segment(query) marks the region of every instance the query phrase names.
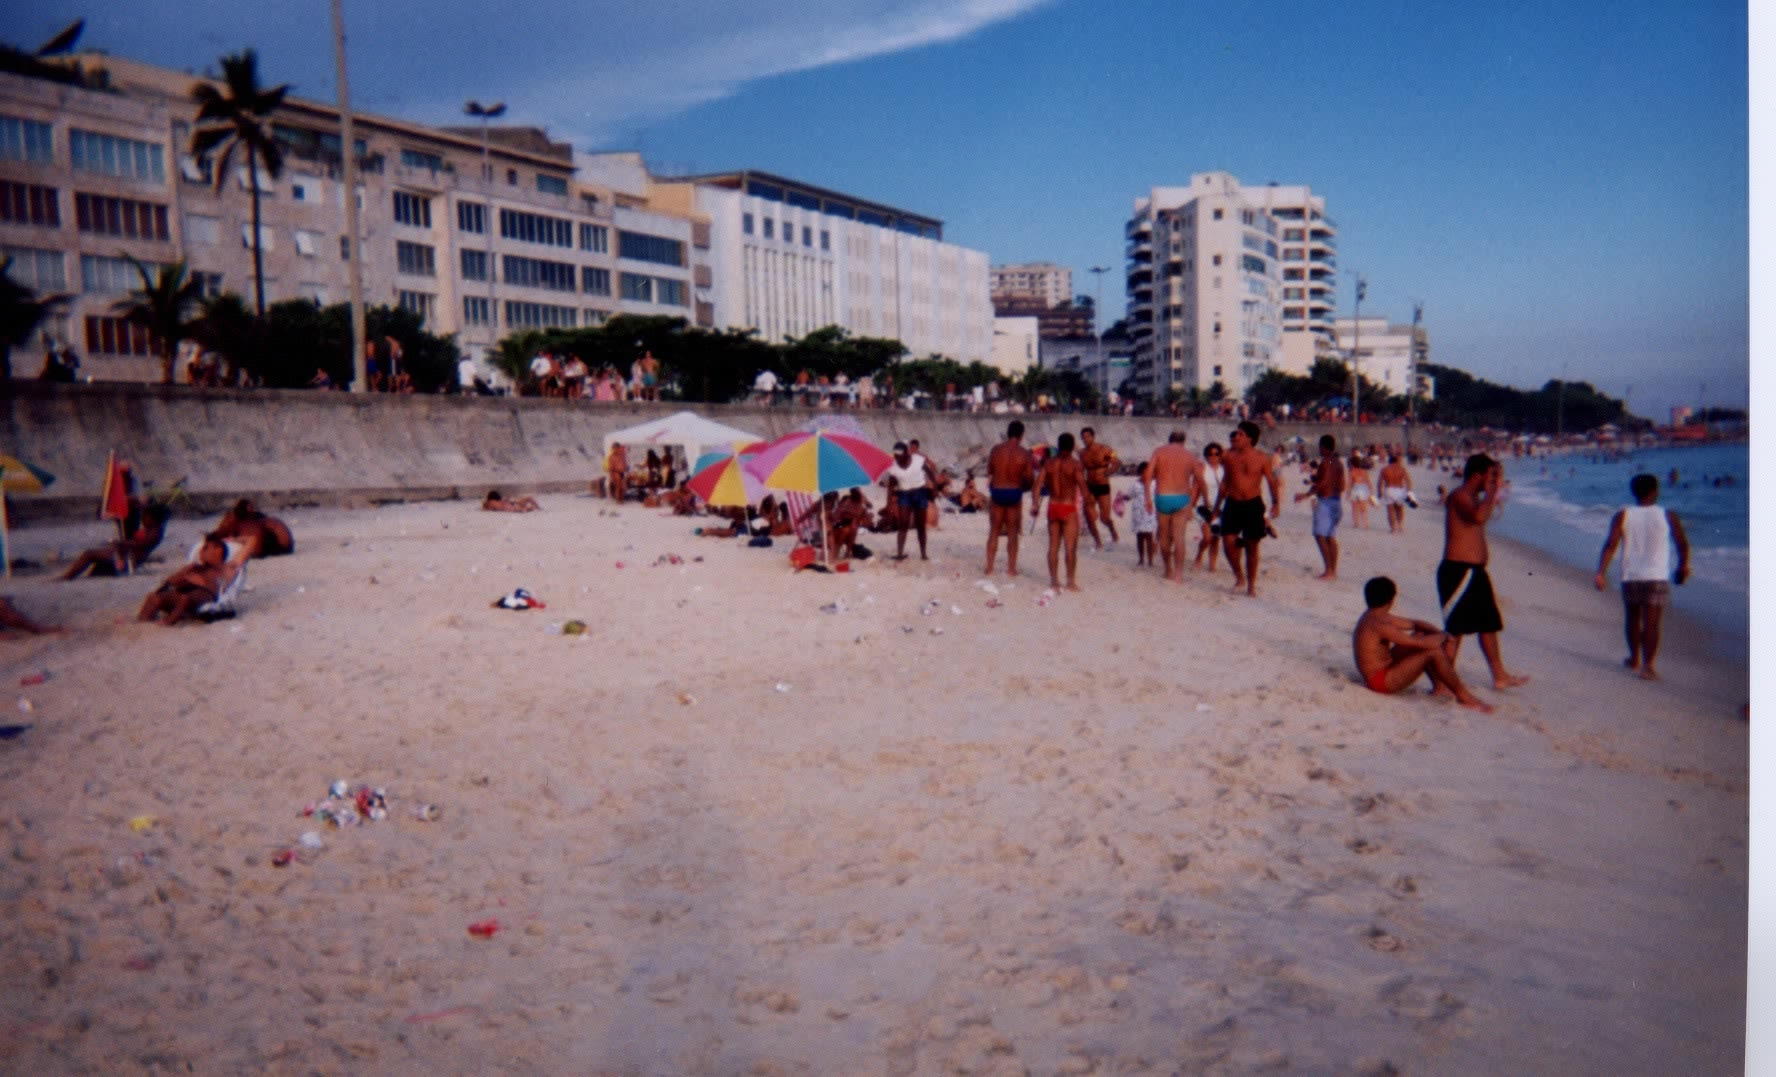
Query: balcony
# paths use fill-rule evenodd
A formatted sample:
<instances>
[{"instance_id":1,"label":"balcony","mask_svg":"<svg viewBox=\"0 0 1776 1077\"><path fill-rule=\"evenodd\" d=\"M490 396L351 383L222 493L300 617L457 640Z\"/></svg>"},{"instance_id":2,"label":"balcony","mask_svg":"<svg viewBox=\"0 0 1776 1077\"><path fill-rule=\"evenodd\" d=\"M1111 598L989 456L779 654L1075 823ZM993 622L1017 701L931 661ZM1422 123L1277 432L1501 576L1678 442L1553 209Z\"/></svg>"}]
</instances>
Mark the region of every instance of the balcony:
<instances>
[{"instance_id":1,"label":"balcony","mask_svg":"<svg viewBox=\"0 0 1776 1077\"><path fill-rule=\"evenodd\" d=\"M1151 266L1138 266L1131 269L1127 278L1127 284L1132 288L1137 288L1143 286L1151 286L1154 276Z\"/></svg>"}]
</instances>

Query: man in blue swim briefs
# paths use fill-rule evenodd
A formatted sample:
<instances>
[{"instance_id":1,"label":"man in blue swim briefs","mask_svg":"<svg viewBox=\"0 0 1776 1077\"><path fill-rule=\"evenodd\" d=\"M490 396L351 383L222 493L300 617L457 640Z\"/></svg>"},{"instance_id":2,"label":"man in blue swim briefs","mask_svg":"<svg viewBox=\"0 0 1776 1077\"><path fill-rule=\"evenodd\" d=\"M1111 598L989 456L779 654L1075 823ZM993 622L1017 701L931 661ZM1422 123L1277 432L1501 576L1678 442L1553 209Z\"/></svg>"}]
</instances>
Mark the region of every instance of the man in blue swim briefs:
<instances>
[{"instance_id":1,"label":"man in blue swim briefs","mask_svg":"<svg viewBox=\"0 0 1776 1077\"><path fill-rule=\"evenodd\" d=\"M1161 553L1165 578L1181 585L1185 555L1184 550L1192 503L1205 487L1202 461L1186 447L1186 436L1183 430L1172 430L1166 443L1155 450L1149 461L1152 494L1149 507L1157 519L1156 543Z\"/></svg>"},{"instance_id":2,"label":"man in blue swim briefs","mask_svg":"<svg viewBox=\"0 0 1776 1077\"><path fill-rule=\"evenodd\" d=\"M985 575L992 576L1000 534L1006 536L1008 576L1017 576L1017 558L1022 527L1021 506L1024 493L1034 485L1035 473L1032 457L1021 441L1025 428L1021 421L1014 420L1008 424L1005 440L994 447L988 458L989 534L987 541Z\"/></svg>"}]
</instances>

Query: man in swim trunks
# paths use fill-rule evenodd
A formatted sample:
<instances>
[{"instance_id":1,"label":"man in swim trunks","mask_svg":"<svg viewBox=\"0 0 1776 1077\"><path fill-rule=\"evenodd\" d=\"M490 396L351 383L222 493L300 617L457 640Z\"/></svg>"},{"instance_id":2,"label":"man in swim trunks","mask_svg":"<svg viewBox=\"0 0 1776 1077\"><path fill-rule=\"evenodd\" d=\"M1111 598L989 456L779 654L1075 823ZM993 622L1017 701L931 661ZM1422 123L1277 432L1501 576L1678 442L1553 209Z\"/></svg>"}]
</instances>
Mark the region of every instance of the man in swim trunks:
<instances>
[{"instance_id":1,"label":"man in swim trunks","mask_svg":"<svg viewBox=\"0 0 1776 1077\"><path fill-rule=\"evenodd\" d=\"M1058 572L1061 548L1065 547L1067 575L1066 590L1080 591L1076 581L1079 529L1080 503L1085 495L1086 481L1083 467L1073 453L1075 441L1071 433L1064 433L1057 439L1056 454L1047 461L1036 483L1032 509L1032 517L1038 515L1045 490L1050 498L1048 517L1049 540L1048 559L1051 587L1061 589Z\"/></svg>"},{"instance_id":2,"label":"man in swim trunks","mask_svg":"<svg viewBox=\"0 0 1776 1077\"><path fill-rule=\"evenodd\" d=\"M1663 610L1669 602L1671 580L1683 585L1690 573L1690 546L1678 515L1657 505L1660 484L1652 474L1635 474L1629 486L1637 504L1618 511L1612 519L1594 582L1599 591L1605 590L1607 569L1618 548L1622 549L1622 589L1625 617L1625 632L1629 653L1623 664L1646 680L1658 680L1654 664L1659 645Z\"/></svg>"},{"instance_id":3,"label":"man in swim trunks","mask_svg":"<svg viewBox=\"0 0 1776 1077\"><path fill-rule=\"evenodd\" d=\"M1268 484L1272 503L1268 518L1275 518L1280 512L1280 487L1271 455L1257 450L1256 444L1261 432L1256 423L1247 420L1240 423L1230 436L1230 447L1223 456L1224 476L1219 495L1218 512L1221 518L1225 553L1235 576L1235 590L1244 585L1249 596L1254 597L1259 564L1259 544L1269 531L1262 495L1264 486Z\"/></svg>"},{"instance_id":4,"label":"man in swim trunks","mask_svg":"<svg viewBox=\"0 0 1776 1077\"><path fill-rule=\"evenodd\" d=\"M1502 689L1527 684L1529 678L1512 675L1503 664L1497 637L1503 626L1486 568L1489 556L1484 529L1496 507L1503 466L1484 453L1469 456L1463 471L1463 483L1446 497L1446 535L1443 559L1437 570L1437 583L1446 631L1454 638L1451 659L1458 653L1462 637L1477 633L1496 688Z\"/></svg>"},{"instance_id":5,"label":"man in swim trunks","mask_svg":"<svg viewBox=\"0 0 1776 1077\"><path fill-rule=\"evenodd\" d=\"M909 525L915 527L922 560L927 560L927 510L931 501L932 468L926 457L913 455L906 443L895 443L892 464L883 474L883 480L900 511L898 526L896 561L906 560L905 543Z\"/></svg>"},{"instance_id":6,"label":"man in swim trunks","mask_svg":"<svg viewBox=\"0 0 1776 1077\"><path fill-rule=\"evenodd\" d=\"M1342 500L1345 484L1345 468L1336 451L1336 439L1328 433L1318 441L1321 458L1315 466L1310 489L1296 496L1295 500L1299 502L1310 497L1314 498L1312 533L1322 557L1325 571L1316 578L1323 580L1336 580L1339 551L1335 532L1341 518Z\"/></svg>"},{"instance_id":7,"label":"man in swim trunks","mask_svg":"<svg viewBox=\"0 0 1776 1077\"><path fill-rule=\"evenodd\" d=\"M1025 428L1021 421L1013 420L1008 424L1005 440L993 448L988 458L989 532L987 541L985 575L992 575L1000 535L1006 536L1008 576L1017 576L1017 558L1022 527L1021 510L1023 494L1035 484L1035 470L1031 456L1021 443Z\"/></svg>"},{"instance_id":8,"label":"man in swim trunks","mask_svg":"<svg viewBox=\"0 0 1776 1077\"><path fill-rule=\"evenodd\" d=\"M1085 523L1098 550L1103 547L1097 524L1099 516L1109 530L1112 546L1120 541L1111 510L1111 478L1120 463L1119 457L1111 447L1097 440L1093 427L1084 427L1080 433L1081 446L1078 458L1085 473L1087 494L1084 504Z\"/></svg>"},{"instance_id":9,"label":"man in swim trunks","mask_svg":"<svg viewBox=\"0 0 1776 1077\"><path fill-rule=\"evenodd\" d=\"M1398 532L1403 530L1405 511L1411 491L1411 477L1397 453L1390 453L1389 462L1379 475L1380 493L1386 511L1390 532Z\"/></svg>"},{"instance_id":10,"label":"man in swim trunks","mask_svg":"<svg viewBox=\"0 0 1776 1077\"><path fill-rule=\"evenodd\" d=\"M1184 551L1192 501L1200 496L1206 485L1202 461L1186 447L1184 430L1172 430L1166 443L1156 449L1149 461L1151 499L1146 506L1157 518L1156 542L1161 554L1165 579L1181 584L1184 562Z\"/></svg>"},{"instance_id":11,"label":"man in swim trunks","mask_svg":"<svg viewBox=\"0 0 1776 1077\"><path fill-rule=\"evenodd\" d=\"M1491 707L1472 695L1456 673L1448 648L1453 646L1452 637L1428 623L1391 614L1397 588L1388 577L1374 577L1363 588L1367 609L1357 622L1352 639L1355 662L1364 682L1374 692L1391 695L1405 690L1422 675L1433 681L1433 694L1453 696L1462 706L1490 713Z\"/></svg>"}]
</instances>

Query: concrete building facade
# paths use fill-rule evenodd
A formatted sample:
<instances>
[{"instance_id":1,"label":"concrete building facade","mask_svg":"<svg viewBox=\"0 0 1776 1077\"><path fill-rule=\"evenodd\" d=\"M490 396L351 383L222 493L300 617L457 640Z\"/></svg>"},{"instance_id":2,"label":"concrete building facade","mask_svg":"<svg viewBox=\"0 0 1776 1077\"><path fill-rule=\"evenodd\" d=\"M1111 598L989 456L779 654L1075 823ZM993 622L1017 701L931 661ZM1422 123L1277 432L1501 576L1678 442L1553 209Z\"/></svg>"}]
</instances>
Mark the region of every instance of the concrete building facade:
<instances>
[{"instance_id":1,"label":"concrete building facade","mask_svg":"<svg viewBox=\"0 0 1776 1077\"><path fill-rule=\"evenodd\" d=\"M1039 320L1033 316L1012 316L994 318L994 333L990 364L1005 374L1015 377L1038 365L1040 360L1040 335Z\"/></svg>"},{"instance_id":2,"label":"concrete building facade","mask_svg":"<svg viewBox=\"0 0 1776 1077\"><path fill-rule=\"evenodd\" d=\"M1340 359L1355 362L1361 377L1374 384L1385 386L1389 395L1405 395L1412 384L1414 371L1428 359L1428 334L1422 326L1393 324L1385 316L1363 316L1359 318L1338 318L1333 321L1333 344ZM1417 391L1420 396L1431 395L1424 379L1419 378Z\"/></svg>"},{"instance_id":3,"label":"concrete building facade","mask_svg":"<svg viewBox=\"0 0 1776 1077\"><path fill-rule=\"evenodd\" d=\"M774 344L835 324L853 335L899 340L915 359L935 354L965 362L991 360L993 341L993 312L989 289L989 262L984 253L945 243L939 220L762 172L741 171L654 181L657 202L678 198L709 222L712 318L716 327L752 329Z\"/></svg>"},{"instance_id":4,"label":"concrete building facade","mask_svg":"<svg viewBox=\"0 0 1776 1077\"><path fill-rule=\"evenodd\" d=\"M1152 399L1220 388L1237 398L1267 369L1286 366L1285 351L1305 350L1309 359L1329 339L1335 264L1335 232L1320 200L1306 187L1245 188L1228 172L1194 174L1187 187L1156 187L1137 202L1126 228L1128 320L1135 347L1130 371L1139 392ZM1284 301L1296 289L1302 297Z\"/></svg>"},{"instance_id":5,"label":"concrete building facade","mask_svg":"<svg viewBox=\"0 0 1776 1077\"><path fill-rule=\"evenodd\" d=\"M1049 308L1073 302L1072 268L1052 263L1039 262L992 267L991 273L991 295L996 304L1004 300L1034 300Z\"/></svg>"},{"instance_id":6,"label":"concrete building facade","mask_svg":"<svg viewBox=\"0 0 1776 1077\"><path fill-rule=\"evenodd\" d=\"M354 115L361 233L356 244L346 235L339 113L333 105L289 97L267 121L284 154L280 177L259 176L265 301L309 299L324 305L348 300L349 258L361 258L365 303L402 306L422 314L429 332L455 333L468 355L482 354L512 331L597 324L616 312L693 315L693 283L710 272L696 245L695 220L652 209L635 195L576 178L572 150L527 127L436 128L366 114ZM239 154L218 187L211 162L190 155L193 75L115 57L92 55L80 62L109 72L109 87L101 91L0 72L0 136L18 127L21 153L0 153L0 242L38 290L74 292L68 315L44 328L49 337L83 352L82 373L98 380L156 380L160 372L147 336L115 317L116 303L140 284L124 253L156 266L184 259L209 295L232 291L254 302L250 178Z\"/></svg>"}]
</instances>

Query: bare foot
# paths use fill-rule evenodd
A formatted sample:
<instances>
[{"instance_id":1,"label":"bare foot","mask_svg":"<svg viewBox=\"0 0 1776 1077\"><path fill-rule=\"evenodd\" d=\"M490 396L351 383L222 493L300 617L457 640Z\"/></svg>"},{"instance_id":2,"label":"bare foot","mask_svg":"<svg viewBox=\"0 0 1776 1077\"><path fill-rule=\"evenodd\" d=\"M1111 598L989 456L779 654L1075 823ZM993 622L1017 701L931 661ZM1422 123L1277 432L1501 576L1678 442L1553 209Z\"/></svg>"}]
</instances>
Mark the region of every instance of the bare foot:
<instances>
[{"instance_id":1,"label":"bare foot","mask_svg":"<svg viewBox=\"0 0 1776 1077\"><path fill-rule=\"evenodd\" d=\"M1639 668L1640 663L1636 656L1630 656L1624 659L1623 664L1626 669L1635 670Z\"/></svg>"},{"instance_id":2,"label":"bare foot","mask_svg":"<svg viewBox=\"0 0 1776 1077\"><path fill-rule=\"evenodd\" d=\"M1066 591L1078 592L1081 590L1077 584L1071 582L1066 585Z\"/></svg>"},{"instance_id":3,"label":"bare foot","mask_svg":"<svg viewBox=\"0 0 1776 1077\"><path fill-rule=\"evenodd\" d=\"M1007 574L1008 577L1017 577L1019 574L1015 567L1008 567Z\"/></svg>"},{"instance_id":4,"label":"bare foot","mask_svg":"<svg viewBox=\"0 0 1776 1077\"><path fill-rule=\"evenodd\" d=\"M1324 572L1313 577L1317 580L1335 580L1336 578L1335 574L1327 572Z\"/></svg>"},{"instance_id":5,"label":"bare foot","mask_svg":"<svg viewBox=\"0 0 1776 1077\"><path fill-rule=\"evenodd\" d=\"M1165 580L1177 582L1180 579L1176 573L1167 571L1162 575Z\"/></svg>"},{"instance_id":6,"label":"bare foot","mask_svg":"<svg viewBox=\"0 0 1776 1077\"><path fill-rule=\"evenodd\" d=\"M1463 707L1479 711L1483 713L1493 713L1494 709L1491 705L1487 704L1475 697L1470 696L1465 699L1458 698L1457 703Z\"/></svg>"},{"instance_id":7,"label":"bare foot","mask_svg":"<svg viewBox=\"0 0 1776 1077\"><path fill-rule=\"evenodd\" d=\"M1501 690L1526 685L1531 681L1529 676L1519 676L1504 674L1503 676L1494 678L1494 687Z\"/></svg>"},{"instance_id":8,"label":"bare foot","mask_svg":"<svg viewBox=\"0 0 1776 1077\"><path fill-rule=\"evenodd\" d=\"M1050 589L1057 591L1062 590L1062 586L1057 578L1051 577Z\"/></svg>"},{"instance_id":9,"label":"bare foot","mask_svg":"<svg viewBox=\"0 0 1776 1077\"><path fill-rule=\"evenodd\" d=\"M1649 666L1641 670L1640 675L1640 679L1648 681L1655 681L1660 680L1659 675Z\"/></svg>"}]
</instances>

